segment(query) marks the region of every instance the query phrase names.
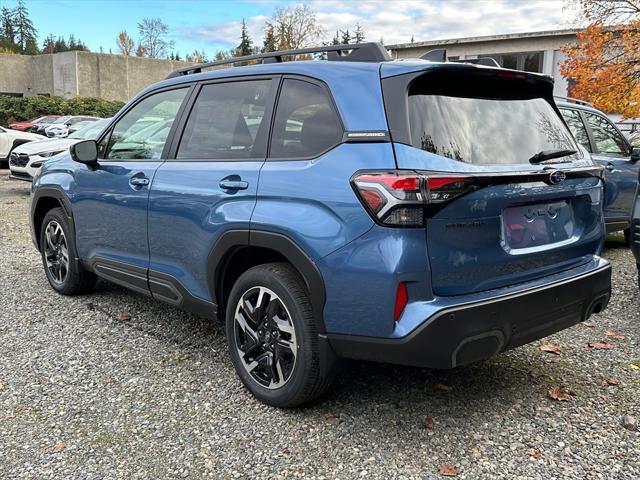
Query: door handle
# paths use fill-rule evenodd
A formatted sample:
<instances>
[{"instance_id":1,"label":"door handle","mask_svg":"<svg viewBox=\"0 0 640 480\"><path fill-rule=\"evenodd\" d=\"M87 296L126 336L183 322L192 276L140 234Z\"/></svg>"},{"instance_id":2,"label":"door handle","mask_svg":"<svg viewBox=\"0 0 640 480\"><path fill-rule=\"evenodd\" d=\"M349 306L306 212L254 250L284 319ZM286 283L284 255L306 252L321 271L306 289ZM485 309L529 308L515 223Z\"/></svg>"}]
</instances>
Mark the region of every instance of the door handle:
<instances>
[{"instance_id":1,"label":"door handle","mask_svg":"<svg viewBox=\"0 0 640 480\"><path fill-rule=\"evenodd\" d=\"M149 185L150 182L148 178L144 177L132 177L129 181L129 183L133 186L145 186Z\"/></svg>"},{"instance_id":2,"label":"door handle","mask_svg":"<svg viewBox=\"0 0 640 480\"><path fill-rule=\"evenodd\" d=\"M605 167L607 170L613 173L613 172L618 171L614 168L616 167L612 164L607 164Z\"/></svg>"},{"instance_id":3,"label":"door handle","mask_svg":"<svg viewBox=\"0 0 640 480\"><path fill-rule=\"evenodd\" d=\"M248 182L240 180L223 179L219 183L220 188L227 190L243 190L248 188Z\"/></svg>"}]
</instances>

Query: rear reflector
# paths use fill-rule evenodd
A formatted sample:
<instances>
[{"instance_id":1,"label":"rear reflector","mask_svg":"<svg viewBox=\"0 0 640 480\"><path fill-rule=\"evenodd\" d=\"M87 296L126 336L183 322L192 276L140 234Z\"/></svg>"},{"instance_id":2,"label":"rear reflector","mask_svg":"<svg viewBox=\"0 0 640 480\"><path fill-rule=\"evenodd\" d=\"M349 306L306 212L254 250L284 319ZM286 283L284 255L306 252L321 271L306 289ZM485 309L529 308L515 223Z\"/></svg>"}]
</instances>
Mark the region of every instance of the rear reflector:
<instances>
[{"instance_id":1,"label":"rear reflector","mask_svg":"<svg viewBox=\"0 0 640 480\"><path fill-rule=\"evenodd\" d=\"M407 304L408 300L408 296L406 284L403 282L398 284L396 296L395 308L394 313L394 321L398 321L399 318Z\"/></svg>"}]
</instances>

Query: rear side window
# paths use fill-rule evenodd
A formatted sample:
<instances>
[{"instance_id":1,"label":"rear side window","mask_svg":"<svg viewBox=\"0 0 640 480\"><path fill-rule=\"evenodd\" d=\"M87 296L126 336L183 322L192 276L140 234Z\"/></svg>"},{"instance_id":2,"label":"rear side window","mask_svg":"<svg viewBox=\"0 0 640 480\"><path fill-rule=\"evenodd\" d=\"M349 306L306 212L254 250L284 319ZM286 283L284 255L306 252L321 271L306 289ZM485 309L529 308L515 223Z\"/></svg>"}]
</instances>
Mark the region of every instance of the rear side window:
<instances>
[{"instance_id":1,"label":"rear side window","mask_svg":"<svg viewBox=\"0 0 640 480\"><path fill-rule=\"evenodd\" d=\"M591 152L591 148L587 132L579 113L577 111L570 109L560 109L561 112L571 132L578 143Z\"/></svg>"},{"instance_id":2,"label":"rear side window","mask_svg":"<svg viewBox=\"0 0 640 480\"><path fill-rule=\"evenodd\" d=\"M596 149L600 153L622 156L626 156L630 155L629 149L625 141L622 136L611 123L602 116L585 112L586 121L591 129Z\"/></svg>"},{"instance_id":3,"label":"rear side window","mask_svg":"<svg viewBox=\"0 0 640 480\"><path fill-rule=\"evenodd\" d=\"M342 128L326 90L318 85L295 79L285 79L283 83L276 112L270 154L271 158L286 159L308 158L314 157L328 150L338 144L342 138Z\"/></svg>"},{"instance_id":4,"label":"rear side window","mask_svg":"<svg viewBox=\"0 0 640 480\"><path fill-rule=\"evenodd\" d=\"M266 130L268 126L265 116L265 111L270 99L272 80L255 80L213 84L203 86L189 116L177 153L177 159L237 159L264 158L266 151Z\"/></svg>"}]
</instances>

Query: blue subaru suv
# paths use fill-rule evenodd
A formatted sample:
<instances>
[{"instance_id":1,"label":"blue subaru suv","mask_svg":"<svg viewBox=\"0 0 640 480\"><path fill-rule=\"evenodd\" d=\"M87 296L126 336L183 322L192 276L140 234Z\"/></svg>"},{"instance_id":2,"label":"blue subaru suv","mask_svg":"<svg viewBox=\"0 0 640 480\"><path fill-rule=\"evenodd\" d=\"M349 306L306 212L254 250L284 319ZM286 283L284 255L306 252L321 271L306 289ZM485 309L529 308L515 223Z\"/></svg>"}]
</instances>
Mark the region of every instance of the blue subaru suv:
<instances>
[{"instance_id":1,"label":"blue subaru suv","mask_svg":"<svg viewBox=\"0 0 640 480\"><path fill-rule=\"evenodd\" d=\"M393 61L379 44L361 44L256 55L182 69L140 93L119 112L97 139L76 143L69 152L47 162L32 185L31 228L51 288L64 295L89 292L99 277L184 309L224 320L231 360L243 384L261 401L280 407L298 406L320 395L330 384L337 358L350 358L445 369L481 360L576 324L606 307L610 293L610 264L599 256L604 238L601 171L574 141L554 102L550 77L471 64L422 60ZM281 61L299 55L319 54L321 61ZM238 68L206 68L234 62L246 64Z\"/></svg>"}]
</instances>

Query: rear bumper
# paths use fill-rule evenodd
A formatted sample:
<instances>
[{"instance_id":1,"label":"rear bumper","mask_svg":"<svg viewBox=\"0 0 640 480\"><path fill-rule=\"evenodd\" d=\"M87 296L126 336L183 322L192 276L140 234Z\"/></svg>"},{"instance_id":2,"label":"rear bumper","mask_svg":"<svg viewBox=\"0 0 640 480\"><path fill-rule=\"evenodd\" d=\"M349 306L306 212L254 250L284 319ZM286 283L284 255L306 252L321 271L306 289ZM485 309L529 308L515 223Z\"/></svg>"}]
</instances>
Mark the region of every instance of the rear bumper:
<instances>
[{"instance_id":1,"label":"rear bumper","mask_svg":"<svg viewBox=\"0 0 640 480\"><path fill-rule=\"evenodd\" d=\"M342 357L431 368L447 369L485 359L496 354L528 343L569 327L587 319L592 314L603 310L609 301L611 285L611 266L605 261L598 268L579 276L497 298L451 307L440 311L407 336L395 339L388 339L337 334L327 334L326 339L335 353Z\"/></svg>"}]
</instances>

